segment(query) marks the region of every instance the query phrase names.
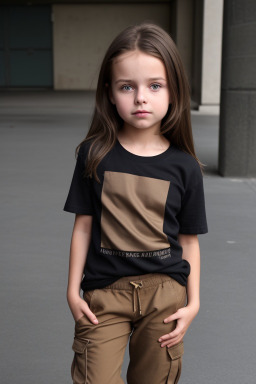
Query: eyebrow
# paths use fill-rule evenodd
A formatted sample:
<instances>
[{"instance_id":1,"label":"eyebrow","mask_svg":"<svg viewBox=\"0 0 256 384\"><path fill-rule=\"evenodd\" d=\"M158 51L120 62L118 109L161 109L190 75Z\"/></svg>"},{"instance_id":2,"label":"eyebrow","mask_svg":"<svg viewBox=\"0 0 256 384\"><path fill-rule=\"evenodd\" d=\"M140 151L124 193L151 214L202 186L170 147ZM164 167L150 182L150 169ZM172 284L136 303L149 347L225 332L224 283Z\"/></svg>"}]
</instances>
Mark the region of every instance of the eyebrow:
<instances>
[{"instance_id":1,"label":"eyebrow","mask_svg":"<svg viewBox=\"0 0 256 384\"><path fill-rule=\"evenodd\" d=\"M161 77L153 77L155 78L150 78L146 80L153 81L161 80L165 81L167 80ZM114 83L125 82L131 82L134 80L128 79L120 79L118 80Z\"/></svg>"}]
</instances>

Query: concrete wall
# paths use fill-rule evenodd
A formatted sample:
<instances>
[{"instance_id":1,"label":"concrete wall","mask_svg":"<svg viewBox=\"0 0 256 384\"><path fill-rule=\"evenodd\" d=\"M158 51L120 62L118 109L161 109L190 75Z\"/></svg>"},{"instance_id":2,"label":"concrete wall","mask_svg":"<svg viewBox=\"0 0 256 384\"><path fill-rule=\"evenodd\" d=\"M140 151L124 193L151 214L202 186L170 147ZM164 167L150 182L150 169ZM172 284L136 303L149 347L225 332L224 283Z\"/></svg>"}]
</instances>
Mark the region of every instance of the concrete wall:
<instances>
[{"instance_id":1,"label":"concrete wall","mask_svg":"<svg viewBox=\"0 0 256 384\"><path fill-rule=\"evenodd\" d=\"M222 176L256 177L256 46L255 42L256 34L256 2L249 0L225 0L223 40L222 69L221 94L220 119L219 154L219 171Z\"/></svg>"},{"instance_id":2,"label":"concrete wall","mask_svg":"<svg viewBox=\"0 0 256 384\"><path fill-rule=\"evenodd\" d=\"M99 4L92 5L86 4L84 5L53 5L53 12L54 60L54 90L91 90L96 88L97 78L100 65L106 49L114 37L123 29L127 26L134 23L150 20L160 25L168 31L170 30L170 4L109 4L105 5Z\"/></svg>"},{"instance_id":3,"label":"concrete wall","mask_svg":"<svg viewBox=\"0 0 256 384\"><path fill-rule=\"evenodd\" d=\"M173 34L184 64L191 88L192 107L201 110L205 110L216 113L219 109L220 93L221 60L222 38L223 0L175 0L175 5L171 4L172 11L175 12L175 30ZM174 14L171 19L174 20Z\"/></svg>"},{"instance_id":4,"label":"concrete wall","mask_svg":"<svg viewBox=\"0 0 256 384\"><path fill-rule=\"evenodd\" d=\"M194 5L193 14L194 18L193 27L193 40L192 47L193 57L192 68L191 85L192 105L197 109L201 102L202 77L202 40L203 18L203 6L204 0L194 0Z\"/></svg>"},{"instance_id":5,"label":"concrete wall","mask_svg":"<svg viewBox=\"0 0 256 384\"><path fill-rule=\"evenodd\" d=\"M223 10L223 0L204 0L203 29L202 56L202 79L201 102L202 105L210 106L219 105L220 99L221 62L222 36Z\"/></svg>"}]
</instances>

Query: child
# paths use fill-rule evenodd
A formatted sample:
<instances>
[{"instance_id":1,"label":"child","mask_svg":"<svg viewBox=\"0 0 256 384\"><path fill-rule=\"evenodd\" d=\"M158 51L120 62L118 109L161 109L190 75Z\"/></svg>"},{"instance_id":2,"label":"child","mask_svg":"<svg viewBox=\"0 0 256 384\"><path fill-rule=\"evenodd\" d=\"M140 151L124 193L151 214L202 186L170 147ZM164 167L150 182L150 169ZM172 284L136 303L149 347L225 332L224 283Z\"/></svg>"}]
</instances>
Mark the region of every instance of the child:
<instances>
[{"instance_id":1,"label":"child","mask_svg":"<svg viewBox=\"0 0 256 384\"><path fill-rule=\"evenodd\" d=\"M190 119L190 103L189 88L176 46L168 34L155 24L143 24L127 28L115 38L106 53L100 71L96 95L96 106L88 134L77 148L77 161L64 210L76 214L70 249L70 261L67 300L75 321L75 333L73 345L74 357L71 368L73 384L117 384L124 383L120 376L125 349L129 339L130 360L127 375L127 384L173 384L179 381L183 351L183 337L199 309L200 252L197 234L207 233L207 227L201 166L195 154ZM80 287L84 293L80 298Z\"/></svg>"}]
</instances>

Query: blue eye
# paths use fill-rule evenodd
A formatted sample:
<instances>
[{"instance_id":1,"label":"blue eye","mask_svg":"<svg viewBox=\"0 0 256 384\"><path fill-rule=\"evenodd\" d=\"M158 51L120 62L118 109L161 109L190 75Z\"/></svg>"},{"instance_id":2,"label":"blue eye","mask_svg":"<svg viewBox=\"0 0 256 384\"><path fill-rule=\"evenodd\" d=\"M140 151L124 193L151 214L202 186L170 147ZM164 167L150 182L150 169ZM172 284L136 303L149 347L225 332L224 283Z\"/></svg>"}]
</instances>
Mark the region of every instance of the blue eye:
<instances>
[{"instance_id":1,"label":"blue eye","mask_svg":"<svg viewBox=\"0 0 256 384\"><path fill-rule=\"evenodd\" d=\"M159 84L152 84L151 86L152 90L157 91L155 90L159 90L160 87L161 89L161 85Z\"/></svg>"},{"instance_id":2,"label":"blue eye","mask_svg":"<svg viewBox=\"0 0 256 384\"><path fill-rule=\"evenodd\" d=\"M132 90L132 87L128 85L124 85L120 88L125 91L129 91Z\"/></svg>"}]
</instances>

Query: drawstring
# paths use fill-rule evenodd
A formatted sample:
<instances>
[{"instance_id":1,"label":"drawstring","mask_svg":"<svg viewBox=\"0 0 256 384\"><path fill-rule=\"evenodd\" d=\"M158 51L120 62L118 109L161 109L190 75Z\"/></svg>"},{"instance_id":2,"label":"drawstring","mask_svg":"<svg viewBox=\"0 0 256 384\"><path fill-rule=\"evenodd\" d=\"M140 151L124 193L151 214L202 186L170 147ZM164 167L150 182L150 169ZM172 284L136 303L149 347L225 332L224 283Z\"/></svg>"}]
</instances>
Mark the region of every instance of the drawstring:
<instances>
[{"instance_id":1,"label":"drawstring","mask_svg":"<svg viewBox=\"0 0 256 384\"><path fill-rule=\"evenodd\" d=\"M134 287L133 293L134 293L133 297L133 301L134 311L134 313L136 309L135 302L135 289L137 292L139 307L139 312L141 316L142 312L141 305L139 294L139 292L138 288L142 288L143 284L141 280L139 283L138 283L131 281L130 280L130 285L131 283Z\"/></svg>"}]
</instances>

